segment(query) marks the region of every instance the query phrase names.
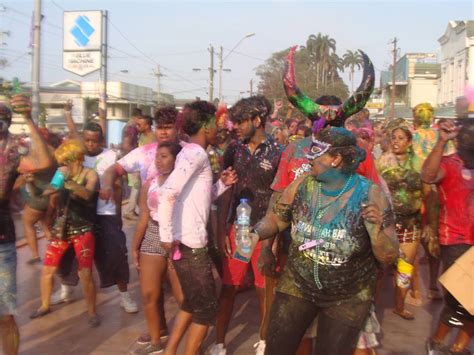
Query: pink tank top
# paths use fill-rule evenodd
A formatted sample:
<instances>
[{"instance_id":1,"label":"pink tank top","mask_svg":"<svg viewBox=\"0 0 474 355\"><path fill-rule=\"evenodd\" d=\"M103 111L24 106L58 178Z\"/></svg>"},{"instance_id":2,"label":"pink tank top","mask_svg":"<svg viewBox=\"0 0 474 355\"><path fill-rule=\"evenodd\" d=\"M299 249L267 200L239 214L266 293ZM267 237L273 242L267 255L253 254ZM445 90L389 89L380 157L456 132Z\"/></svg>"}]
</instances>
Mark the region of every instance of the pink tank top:
<instances>
[{"instance_id":1,"label":"pink tank top","mask_svg":"<svg viewBox=\"0 0 474 355\"><path fill-rule=\"evenodd\" d=\"M158 177L155 177L151 180L147 196L147 205L150 211L150 216L154 221L158 221L157 215L158 209L158 196L160 188L159 184L158 183Z\"/></svg>"}]
</instances>

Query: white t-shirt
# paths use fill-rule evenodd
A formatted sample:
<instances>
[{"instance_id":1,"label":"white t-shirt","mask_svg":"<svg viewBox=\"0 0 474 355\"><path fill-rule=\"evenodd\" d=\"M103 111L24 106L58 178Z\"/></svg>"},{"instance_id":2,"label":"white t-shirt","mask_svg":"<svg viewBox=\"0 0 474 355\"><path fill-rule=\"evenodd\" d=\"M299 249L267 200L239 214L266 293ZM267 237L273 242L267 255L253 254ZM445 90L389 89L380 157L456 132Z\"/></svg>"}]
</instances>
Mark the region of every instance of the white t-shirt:
<instances>
[{"instance_id":1,"label":"white t-shirt","mask_svg":"<svg viewBox=\"0 0 474 355\"><path fill-rule=\"evenodd\" d=\"M142 183L158 175L156 168L155 162L156 158L156 151L159 143L150 143L137 148L136 148L120 159L118 162L123 168L127 173L132 173L139 172Z\"/></svg>"},{"instance_id":2,"label":"white t-shirt","mask_svg":"<svg viewBox=\"0 0 474 355\"><path fill-rule=\"evenodd\" d=\"M91 156L85 155L84 167L88 168L93 169L97 172L101 186L103 183L103 177L106 170L116 162L117 158L117 154L114 150L104 149L103 152L95 156ZM97 215L116 215L116 207L115 202L111 199L107 202L99 198L97 204Z\"/></svg>"},{"instance_id":3,"label":"white t-shirt","mask_svg":"<svg viewBox=\"0 0 474 355\"><path fill-rule=\"evenodd\" d=\"M206 228L210 211L211 201L224 192L226 188L220 179L213 187L213 176L206 151L199 145L192 143L185 145L177 157L174 170L160 189L158 196L158 209L156 215L158 220L160 237L161 241L166 242L178 241L191 248L201 248L207 246L207 232Z\"/></svg>"}]
</instances>

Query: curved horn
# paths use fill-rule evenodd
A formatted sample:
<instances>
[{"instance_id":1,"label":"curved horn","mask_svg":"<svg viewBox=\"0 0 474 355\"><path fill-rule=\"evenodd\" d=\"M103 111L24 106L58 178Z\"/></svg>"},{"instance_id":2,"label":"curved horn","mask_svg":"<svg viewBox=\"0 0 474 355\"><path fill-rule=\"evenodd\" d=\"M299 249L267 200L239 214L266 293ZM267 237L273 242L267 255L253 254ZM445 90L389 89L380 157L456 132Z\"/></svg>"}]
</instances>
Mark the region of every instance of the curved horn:
<instances>
[{"instance_id":1,"label":"curved horn","mask_svg":"<svg viewBox=\"0 0 474 355\"><path fill-rule=\"evenodd\" d=\"M294 106L306 116L313 121L319 118L320 110L319 105L317 104L302 92L298 87L296 83L295 74L295 70L294 57L296 50L298 46L291 47L287 57L283 79L284 88L288 99L293 106Z\"/></svg>"},{"instance_id":2,"label":"curved horn","mask_svg":"<svg viewBox=\"0 0 474 355\"><path fill-rule=\"evenodd\" d=\"M361 50L358 51L362 54L363 62L363 74L362 81L355 93L345 101L341 108L341 115L344 119L362 110L369 99L372 92L374 88L375 78L374 66L368 56Z\"/></svg>"}]
</instances>

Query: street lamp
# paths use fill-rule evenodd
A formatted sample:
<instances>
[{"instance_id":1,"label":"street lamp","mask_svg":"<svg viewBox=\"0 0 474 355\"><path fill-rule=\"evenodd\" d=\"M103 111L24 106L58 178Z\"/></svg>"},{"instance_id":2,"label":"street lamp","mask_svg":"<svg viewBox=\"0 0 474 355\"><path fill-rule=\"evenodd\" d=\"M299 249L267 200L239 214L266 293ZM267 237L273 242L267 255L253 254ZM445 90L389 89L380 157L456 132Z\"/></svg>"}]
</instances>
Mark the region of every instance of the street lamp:
<instances>
[{"instance_id":1,"label":"street lamp","mask_svg":"<svg viewBox=\"0 0 474 355\"><path fill-rule=\"evenodd\" d=\"M224 71L229 72L232 70L228 69L223 69L223 64L224 62L233 52L245 39L255 36L255 33L252 32L247 34L238 41L225 57L223 57L223 49L224 48L220 47L219 60L219 99L221 102L222 98L222 72Z\"/></svg>"}]
</instances>

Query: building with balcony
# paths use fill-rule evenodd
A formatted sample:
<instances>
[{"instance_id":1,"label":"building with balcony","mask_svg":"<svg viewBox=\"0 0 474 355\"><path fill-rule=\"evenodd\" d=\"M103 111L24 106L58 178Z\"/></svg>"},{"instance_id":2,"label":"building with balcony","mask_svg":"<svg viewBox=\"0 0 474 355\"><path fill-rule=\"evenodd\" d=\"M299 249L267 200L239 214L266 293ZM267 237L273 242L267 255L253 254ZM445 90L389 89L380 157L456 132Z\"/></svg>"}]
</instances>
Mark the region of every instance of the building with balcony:
<instances>
[{"instance_id":1,"label":"building with balcony","mask_svg":"<svg viewBox=\"0 0 474 355\"><path fill-rule=\"evenodd\" d=\"M438 40L441 47L441 74L438 87L438 104L439 108L437 114L439 115L455 117L455 106L458 99L464 96L464 91L466 86L474 86L474 20L465 21L450 21L444 33Z\"/></svg>"},{"instance_id":2,"label":"building with balcony","mask_svg":"<svg viewBox=\"0 0 474 355\"><path fill-rule=\"evenodd\" d=\"M435 107L437 106L438 88L438 82L440 75L440 64L437 63L436 55L433 53L407 53L396 62L395 69L395 117L412 118L412 108L418 104L424 102L429 102ZM392 84L392 69L381 72L381 80L380 85L384 102L384 116L389 116Z\"/></svg>"}]
</instances>

